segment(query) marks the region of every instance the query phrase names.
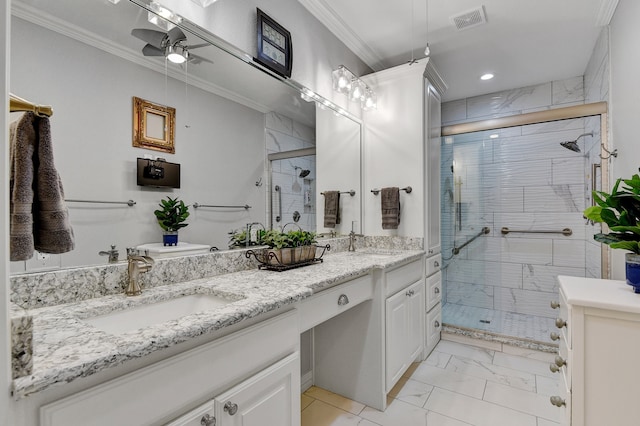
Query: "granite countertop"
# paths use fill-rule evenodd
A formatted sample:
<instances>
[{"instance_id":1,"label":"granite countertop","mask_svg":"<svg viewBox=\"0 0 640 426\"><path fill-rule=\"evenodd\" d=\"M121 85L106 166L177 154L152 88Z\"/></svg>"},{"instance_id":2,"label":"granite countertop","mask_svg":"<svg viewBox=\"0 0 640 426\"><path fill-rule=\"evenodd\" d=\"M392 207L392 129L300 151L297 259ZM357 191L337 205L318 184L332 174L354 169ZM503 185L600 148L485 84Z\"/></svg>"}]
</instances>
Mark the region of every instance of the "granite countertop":
<instances>
[{"instance_id":1,"label":"granite countertop","mask_svg":"<svg viewBox=\"0 0 640 426\"><path fill-rule=\"evenodd\" d=\"M13 397L17 399L87 376L220 329L297 302L327 288L365 274L375 268L390 268L421 258L425 252L420 250L396 251L367 250L329 254L324 257L324 262L284 272L277 272L254 269L152 288L144 291L141 296L129 297L122 294L97 298L80 302L29 310L29 314L33 317L33 373L13 380ZM212 294L231 300L230 303L212 311L196 313L174 320L117 335L110 334L87 323L83 319L190 294Z\"/></svg>"}]
</instances>

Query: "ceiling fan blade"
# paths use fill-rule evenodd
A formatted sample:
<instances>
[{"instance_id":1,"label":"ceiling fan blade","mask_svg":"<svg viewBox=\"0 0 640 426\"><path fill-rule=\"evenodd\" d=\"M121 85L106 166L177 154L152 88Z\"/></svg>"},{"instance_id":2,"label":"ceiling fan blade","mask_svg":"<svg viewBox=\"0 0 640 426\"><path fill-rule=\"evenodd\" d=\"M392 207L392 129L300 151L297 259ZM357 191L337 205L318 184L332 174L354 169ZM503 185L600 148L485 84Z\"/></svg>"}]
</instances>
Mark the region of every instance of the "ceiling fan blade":
<instances>
[{"instance_id":1,"label":"ceiling fan blade","mask_svg":"<svg viewBox=\"0 0 640 426\"><path fill-rule=\"evenodd\" d=\"M187 47L190 49L202 48L203 47L211 46L211 44L209 43L201 43L203 44L188 45Z\"/></svg>"},{"instance_id":2,"label":"ceiling fan blade","mask_svg":"<svg viewBox=\"0 0 640 426\"><path fill-rule=\"evenodd\" d=\"M186 40L187 38L180 28L176 27L172 28L167 34L169 42L170 45L174 45L178 42Z\"/></svg>"},{"instance_id":3,"label":"ceiling fan blade","mask_svg":"<svg viewBox=\"0 0 640 426\"><path fill-rule=\"evenodd\" d=\"M163 49L160 49L150 44L148 44L143 47L142 52L144 56L165 56L165 53Z\"/></svg>"},{"instance_id":4,"label":"ceiling fan blade","mask_svg":"<svg viewBox=\"0 0 640 426\"><path fill-rule=\"evenodd\" d=\"M166 33L159 31L147 29L139 29L134 29L130 32L133 36L142 40L159 49L163 47L163 43L167 35Z\"/></svg>"}]
</instances>

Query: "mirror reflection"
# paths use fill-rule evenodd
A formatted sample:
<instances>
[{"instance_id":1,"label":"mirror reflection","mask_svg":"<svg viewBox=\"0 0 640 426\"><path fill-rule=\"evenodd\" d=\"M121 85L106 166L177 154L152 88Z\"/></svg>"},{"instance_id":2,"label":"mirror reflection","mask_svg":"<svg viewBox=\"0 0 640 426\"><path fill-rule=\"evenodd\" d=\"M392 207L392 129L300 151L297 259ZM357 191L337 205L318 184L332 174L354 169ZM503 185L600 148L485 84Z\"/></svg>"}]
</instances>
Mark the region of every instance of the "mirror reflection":
<instances>
[{"instance_id":1,"label":"mirror reflection","mask_svg":"<svg viewBox=\"0 0 640 426\"><path fill-rule=\"evenodd\" d=\"M178 65L157 52L163 49L163 39L176 36L148 22L147 11L129 2L97 2L17 0L12 3L11 92L34 102L53 106L54 114L51 119L55 164L62 179L66 199L106 201L114 204L76 202L67 204L76 240L76 250L60 255L36 256L27 262L11 262L11 273L30 272L57 268L108 263L107 257L99 255L116 246L124 260L127 247L162 241L162 232L153 214L162 198L178 197L190 206L189 226L180 231L180 241L227 249L229 232L255 222L270 225L271 163L267 154L315 147L316 112L314 104L303 101L298 91L267 73L211 44L212 35L203 30L197 35L183 27L184 40L177 44L187 60ZM132 120L133 96L176 109L175 155L132 146ZM300 198L278 225L293 221L293 212L299 211L298 224L310 230L315 228L318 199L316 184L322 179L312 155L279 161L286 187ZM182 165L180 189L144 187L136 185L137 158L158 159ZM43 69L33 69L32 57L38 57ZM359 136L356 156L351 162L359 165ZM359 168L356 180L350 186L360 186ZM347 118L341 116L334 119L356 124ZM193 209L195 203L212 207ZM11 120L19 119L19 114L11 113Z\"/></svg>"}]
</instances>

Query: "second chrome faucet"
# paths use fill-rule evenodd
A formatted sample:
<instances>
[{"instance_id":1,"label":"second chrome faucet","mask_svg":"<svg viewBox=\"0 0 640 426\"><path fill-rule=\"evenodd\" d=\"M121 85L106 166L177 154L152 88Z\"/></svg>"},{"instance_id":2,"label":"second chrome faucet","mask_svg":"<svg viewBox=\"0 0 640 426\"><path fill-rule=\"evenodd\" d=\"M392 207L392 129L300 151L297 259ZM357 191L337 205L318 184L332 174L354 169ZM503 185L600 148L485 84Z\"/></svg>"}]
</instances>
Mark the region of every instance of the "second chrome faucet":
<instances>
[{"instance_id":1,"label":"second chrome faucet","mask_svg":"<svg viewBox=\"0 0 640 426\"><path fill-rule=\"evenodd\" d=\"M147 272L153 267L154 261L151 257L144 255L139 255L135 249L129 248L127 249L128 271L128 283L124 293L128 296L133 296L140 295L142 291L139 278L140 274Z\"/></svg>"}]
</instances>

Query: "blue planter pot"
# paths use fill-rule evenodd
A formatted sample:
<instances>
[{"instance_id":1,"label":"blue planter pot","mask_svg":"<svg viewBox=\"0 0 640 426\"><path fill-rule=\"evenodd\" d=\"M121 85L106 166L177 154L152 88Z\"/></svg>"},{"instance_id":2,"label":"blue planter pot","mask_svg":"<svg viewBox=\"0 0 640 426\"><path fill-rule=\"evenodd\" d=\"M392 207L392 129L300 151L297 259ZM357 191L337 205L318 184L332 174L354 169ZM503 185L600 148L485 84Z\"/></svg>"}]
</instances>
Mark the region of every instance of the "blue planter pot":
<instances>
[{"instance_id":1,"label":"blue planter pot","mask_svg":"<svg viewBox=\"0 0 640 426\"><path fill-rule=\"evenodd\" d=\"M167 233L163 234L163 245L166 246L177 246L178 242L178 234L177 232L173 232L171 233Z\"/></svg>"},{"instance_id":2,"label":"blue planter pot","mask_svg":"<svg viewBox=\"0 0 640 426\"><path fill-rule=\"evenodd\" d=\"M634 288L634 292L640 294L640 255L632 253L628 253L625 255L626 265L626 283Z\"/></svg>"}]
</instances>

